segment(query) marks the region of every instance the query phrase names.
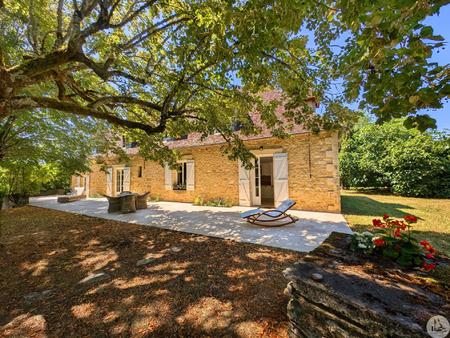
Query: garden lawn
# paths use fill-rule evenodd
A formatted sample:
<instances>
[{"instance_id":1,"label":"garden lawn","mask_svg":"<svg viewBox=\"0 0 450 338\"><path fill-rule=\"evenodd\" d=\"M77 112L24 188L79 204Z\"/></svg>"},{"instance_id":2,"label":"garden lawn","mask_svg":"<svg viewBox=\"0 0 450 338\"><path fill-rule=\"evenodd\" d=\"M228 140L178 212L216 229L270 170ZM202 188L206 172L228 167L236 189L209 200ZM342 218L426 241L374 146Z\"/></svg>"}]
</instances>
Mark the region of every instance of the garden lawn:
<instances>
[{"instance_id":1,"label":"garden lawn","mask_svg":"<svg viewBox=\"0 0 450 338\"><path fill-rule=\"evenodd\" d=\"M351 228L356 231L361 231L371 227L373 218L382 218L384 213L394 217L402 217L406 214L415 215L418 219L418 223L413 225L414 235L419 239L426 239L430 241L437 250L450 256L450 199L430 199L405 197L367 193L363 193L352 191L341 191L342 211Z\"/></svg>"},{"instance_id":2,"label":"garden lawn","mask_svg":"<svg viewBox=\"0 0 450 338\"><path fill-rule=\"evenodd\" d=\"M0 212L0 336L31 336L35 337L54 336L94 336L215 337L228 336L251 337L286 337L286 307L288 298L282 293L287 283L281 272L303 255L296 252L148 227L27 206ZM94 272L106 272L106 278L96 282L80 284L82 279ZM136 267L136 261L149 257L149 264Z\"/></svg>"}]
</instances>

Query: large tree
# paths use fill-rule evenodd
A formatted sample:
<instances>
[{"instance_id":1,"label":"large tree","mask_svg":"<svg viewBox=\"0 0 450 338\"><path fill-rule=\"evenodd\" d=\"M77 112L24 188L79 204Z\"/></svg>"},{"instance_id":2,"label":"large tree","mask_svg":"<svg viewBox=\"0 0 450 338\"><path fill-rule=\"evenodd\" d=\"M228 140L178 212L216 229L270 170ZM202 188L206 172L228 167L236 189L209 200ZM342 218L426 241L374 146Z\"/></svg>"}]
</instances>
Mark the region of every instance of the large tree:
<instances>
[{"instance_id":1,"label":"large tree","mask_svg":"<svg viewBox=\"0 0 450 338\"><path fill-rule=\"evenodd\" d=\"M91 118L80 118L75 115L62 117L63 113L52 111L43 110L34 112L24 112L17 116L12 115L0 122L0 195L17 193L24 194L37 193L42 190L68 187L71 175L88 171L92 153L97 149L103 151L102 145L108 146L108 142L98 142L108 130L106 125L100 121L96 121Z\"/></svg>"},{"instance_id":2,"label":"large tree","mask_svg":"<svg viewBox=\"0 0 450 338\"><path fill-rule=\"evenodd\" d=\"M406 196L437 197L450 198L450 129L440 132L432 131L420 132L415 129L408 129L403 126L403 119L394 119L386 123L379 125L363 117L343 139L340 152L340 175L343 186L347 188L357 188L388 189L394 193Z\"/></svg>"},{"instance_id":3,"label":"large tree","mask_svg":"<svg viewBox=\"0 0 450 338\"><path fill-rule=\"evenodd\" d=\"M449 94L449 66L429 62L432 50L443 46L442 37L434 35L431 27L420 24L426 17L435 13L448 1L402 0L351 1L311 0L267 1L263 0L37 0L2 0L0 6L0 120L26 112L47 109L100 119L134 132L135 137L145 138L149 153L164 149L161 142L164 136L178 136L187 132L196 131L206 134L219 131L230 144L229 150L235 157L246 153L231 127L236 119L244 125L243 133L257 132L247 113L255 108L261 111L263 121L278 135L283 135L284 125L273 115L276 103L264 101L256 94L269 88L282 89L287 117L314 130L334 127L351 115L344 105L361 98L362 107L369 108L382 120L400 116L408 116L407 124L425 128L434 124L427 116L416 115L419 109L438 108ZM325 113L316 116L305 102L311 94L320 102ZM338 81L339 93L332 93Z\"/></svg>"}]
</instances>

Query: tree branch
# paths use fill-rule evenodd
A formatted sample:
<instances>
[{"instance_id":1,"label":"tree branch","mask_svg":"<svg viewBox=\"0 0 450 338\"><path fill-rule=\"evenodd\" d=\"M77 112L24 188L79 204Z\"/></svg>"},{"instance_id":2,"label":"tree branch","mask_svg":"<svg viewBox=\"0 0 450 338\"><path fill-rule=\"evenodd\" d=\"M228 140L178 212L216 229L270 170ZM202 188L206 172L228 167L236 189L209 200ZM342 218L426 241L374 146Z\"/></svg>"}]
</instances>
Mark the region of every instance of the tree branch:
<instances>
[{"instance_id":1,"label":"tree branch","mask_svg":"<svg viewBox=\"0 0 450 338\"><path fill-rule=\"evenodd\" d=\"M60 101L46 97L41 97L32 96L28 97L16 97L12 100L16 105L17 107L28 108L46 108L53 109L72 114L96 118L101 119L113 124L132 129L138 129L142 130L148 134L152 134L164 131L165 127L165 123L154 126L139 122L121 118L111 113L85 106L80 105L74 102Z\"/></svg>"}]
</instances>

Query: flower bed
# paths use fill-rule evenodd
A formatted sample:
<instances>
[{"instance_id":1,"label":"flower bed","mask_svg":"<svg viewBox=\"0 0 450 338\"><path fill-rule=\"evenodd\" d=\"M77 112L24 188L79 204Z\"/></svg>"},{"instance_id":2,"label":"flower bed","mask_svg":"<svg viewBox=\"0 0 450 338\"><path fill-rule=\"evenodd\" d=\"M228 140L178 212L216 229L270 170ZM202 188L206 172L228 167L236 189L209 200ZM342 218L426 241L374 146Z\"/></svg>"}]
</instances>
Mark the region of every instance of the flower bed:
<instances>
[{"instance_id":1,"label":"flower bed","mask_svg":"<svg viewBox=\"0 0 450 338\"><path fill-rule=\"evenodd\" d=\"M368 255L379 255L395 262L401 266L406 268L419 267L426 271L433 271L436 267L436 259L435 255L436 251L432 245L427 240L419 241L411 235L412 224L417 223L417 217L410 215L406 215L401 219L397 219L385 214L382 219L373 219L372 223L374 228L370 231L366 231L361 233L355 232L352 237L351 247L354 251L358 251Z\"/></svg>"}]
</instances>

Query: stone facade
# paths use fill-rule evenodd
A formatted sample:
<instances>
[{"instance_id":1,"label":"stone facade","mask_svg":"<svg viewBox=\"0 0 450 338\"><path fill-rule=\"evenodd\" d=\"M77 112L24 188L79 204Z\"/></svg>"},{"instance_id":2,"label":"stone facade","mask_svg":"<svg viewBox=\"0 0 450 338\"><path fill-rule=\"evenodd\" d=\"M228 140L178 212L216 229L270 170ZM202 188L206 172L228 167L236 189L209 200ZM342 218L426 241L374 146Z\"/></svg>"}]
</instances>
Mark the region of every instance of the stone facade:
<instances>
[{"instance_id":1,"label":"stone facade","mask_svg":"<svg viewBox=\"0 0 450 338\"><path fill-rule=\"evenodd\" d=\"M340 212L340 202L338 164L338 137L337 132L322 132L316 135L308 133L293 134L288 139L281 139L270 137L245 141L246 146L255 152L276 150L288 153L288 183L289 197L297 202L296 208L302 210ZM220 152L221 144L213 144L204 146L184 147L179 149L184 158L192 159L195 164L195 190L166 190L164 182L165 178L164 169L157 162L145 161L136 153L130 155L130 187L131 191L141 193L149 191L152 197L156 197L162 200L184 202L193 202L196 196L204 199L223 198L231 201L235 205L239 204L239 170L237 162L230 160ZM97 164L93 164L89 182L89 195L106 194L106 175ZM116 179L113 174L113 190ZM111 165L120 165L111 160ZM138 177L141 167L142 177Z\"/></svg>"}]
</instances>

